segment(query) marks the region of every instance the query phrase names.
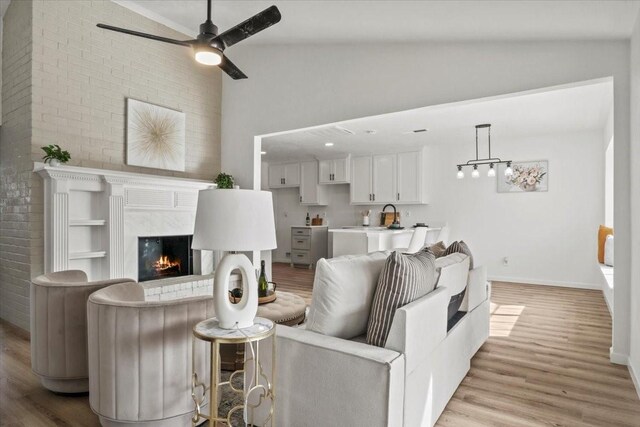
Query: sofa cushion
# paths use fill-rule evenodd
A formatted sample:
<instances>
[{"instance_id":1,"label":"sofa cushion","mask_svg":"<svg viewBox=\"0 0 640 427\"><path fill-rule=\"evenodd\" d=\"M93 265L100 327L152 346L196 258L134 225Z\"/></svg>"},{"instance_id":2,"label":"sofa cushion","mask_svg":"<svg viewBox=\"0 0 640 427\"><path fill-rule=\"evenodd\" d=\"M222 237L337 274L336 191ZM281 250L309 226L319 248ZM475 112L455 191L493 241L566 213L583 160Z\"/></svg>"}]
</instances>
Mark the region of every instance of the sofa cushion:
<instances>
[{"instance_id":1,"label":"sofa cushion","mask_svg":"<svg viewBox=\"0 0 640 427\"><path fill-rule=\"evenodd\" d=\"M375 292L367 329L367 343L382 347L386 342L396 309L405 305L425 295L434 289L437 279L434 254L429 251L420 251L414 254L403 254L399 252L392 253L387 259L381 272Z\"/></svg>"},{"instance_id":2,"label":"sofa cushion","mask_svg":"<svg viewBox=\"0 0 640 427\"><path fill-rule=\"evenodd\" d=\"M471 252L468 246L465 242L461 240L462 241L454 241L446 250L443 255L444 257L453 253L461 253L467 255L469 258L469 269L474 269L473 257Z\"/></svg>"},{"instance_id":3,"label":"sofa cushion","mask_svg":"<svg viewBox=\"0 0 640 427\"><path fill-rule=\"evenodd\" d=\"M604 248L604 264L608 266L614 266L614 236L612 235L607 235L606 238Z\"/></svg>"},{"instance_id":4,"label":"sofa cushion","mask_svg":"<svg viewBox=\"0 0 640 427\"><path fill-rule=\"evenodd\" d=\"M430 250L435 256L437 258L444 256L445 252L447 248L443 242L441 241L440 241L432 245L425 248L426 249Z\"/></svg>"},{"instance_id":5,"label":"sofa cushion","mask_svg":"<svg viewBox=\"0 0 640 427\"><path fill-rule=\"evenodd\" d=\"M465 295L468 283L469 275L468 263L470 262L470 257L462 253L454 252L449 255L436 259L435 264L439 272L439 277L437 287L446 287L450 296L447 319L452 319L459 310Z\"/></svg>"},{"instance_id":6,"label":"sofa cushion","mask_svg":"<svg viewBox=\"0 0 640 427\"><path fill-rule=\"evenodd\" d=\"M330 259L322 259L317 263L311 303L309 310L306 329L322 334L347 339L366 333L368 320L372 302L379 276L389 252L377 252L366 255L351 255L338 257Z\"/></svg>"},{"instance_id":7,"label":"sofa cushion","mask_svg":"<svg viewBox=\"0 0 640 427\"><path fill-rule=\"evenodd\" d=\"M608 235L614 235L614 229L603 225L600 225L598 233L598 262L602 264L604 261L605 247L606 239Z\"/></svg>"}]
</instances>

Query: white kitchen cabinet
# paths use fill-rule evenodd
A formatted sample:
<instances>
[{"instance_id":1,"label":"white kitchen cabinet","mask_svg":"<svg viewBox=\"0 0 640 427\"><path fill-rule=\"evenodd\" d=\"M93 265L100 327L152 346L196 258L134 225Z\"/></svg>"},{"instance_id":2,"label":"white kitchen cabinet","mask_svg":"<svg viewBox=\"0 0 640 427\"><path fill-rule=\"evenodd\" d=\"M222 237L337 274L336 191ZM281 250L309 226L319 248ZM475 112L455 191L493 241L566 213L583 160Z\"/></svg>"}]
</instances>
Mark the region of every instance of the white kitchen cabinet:
<instances>
[{"instance_id":1,"label":"white kitchen cabinet","mask_svg":"<svg viewBox=\"0 0 640 427\"><path fill-rule=\"evenodd\" d=\"M334 183L350 183L350 176L349 172L350 166L350 158L343 158L341 159L337 159L333 161L333 179Z\"/></svg>"},{"instance_id":2,"label":"white kitchen cabinet","mask_svg":"<svg viewBox=\"0 0 640 427\"><path fill-rule=\"evenodd\" d=\"M289 163L287 164L269 164L269 188L275 188L296 187L300 186L300 163Z\"/></svg>"},{"instance_id":3,"label":"white kitchen cabinet","mask_svg":"<svg viewBox=\"0 0 640 427\"><path fill-rule=\"evenodd\" d=\"M300 163L300 203L303 205L327 205L327 187L319 185L318 179L319 175L318 171L319 166L317 161L310 161Z\"/></svg>"},{"instance_id":4,"label":"white kitchen cabinet","mask_svg":"<svg viewBox=\"0 0 640 427\"><path fill-rule=\"evenodd\" d=\"M353 159L352 165L351 188L351 203L368 205L392 203L397 204L422 204L427 202L424 193L425 184L422 168L426 160L426 152L422 151L357 157Z\"/></svg>"},{"instance_id":5,"label":"white kitchen cabinet","mask_svg":"<svg viewBox=\"0 0 640 427\"><path fill-rule=\"evenodd\" d=\"M420 166L422 159L422 153L411 152L407 153L401 153L397 154L397 190L396 201L402 203L418 203L422 202L422 183Z\"/></svg>"},{"instance_id":6,"label":"white kitchen cabinet","mask_svg":"<svg viewBox=\"0 0 640 427\"><path fill-rule=\"evenodd\" d=\"M289 187L294 187L300 185L300 163L293 163L289 164L284 164L284 171L285 185Z\"/></svg>"},{"instance_id":7,"label":"white kitchen cabinet","mask_svg":"<svg viewBox=\"0 0 640 427\"><path fill-rule=\"evenodd\" d=\"M373 156L372 182L373 196L373 201L379 203L393 203L397 201L396 182L397 181L396 166L397 156L394 154L390 154L386 155L377 155Z\"/></svg>"},{"instance_id":8,"label":"white kitchen cabinet","mask_svg":"<svg viewBox=\"0 0 640 427\"><path fill-rule=\"evenodd\" d=\"M372 157L370 156L353 158L352 167L351 186L350 191L352 204L365 204L372 203L372 182L371 178L372 174Z\"/></svg>"},{"instance_id":9,"label":"white kitchen cabinet","mask_svg":"<svg viewBox=\"0 0 640 427\"><path fill-rule=\"evenodd\" d=\"M319 180L320 184L341 184L350 182L350 158L348 155L346 158L327 160L321 160L319 163Z\"/></svg>"}]
</instances>

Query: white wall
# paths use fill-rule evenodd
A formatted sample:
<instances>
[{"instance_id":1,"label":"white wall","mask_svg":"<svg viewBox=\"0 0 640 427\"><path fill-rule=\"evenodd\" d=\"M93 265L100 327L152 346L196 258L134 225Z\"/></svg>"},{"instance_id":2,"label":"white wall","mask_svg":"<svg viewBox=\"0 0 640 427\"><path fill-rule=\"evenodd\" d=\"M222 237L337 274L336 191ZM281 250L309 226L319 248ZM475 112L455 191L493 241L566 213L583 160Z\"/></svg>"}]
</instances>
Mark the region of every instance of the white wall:
<instances>
[{"instance_id":1,"label":"white wall","mask_svg":"<svg viewBox=\"0 0 640 427\"><path fill-rule=\"evenodd\" d=\"M469 243L478 263L486 265L490 277L496 280L576 286L600 289L601 275L596 262L597 244L596 235L598 226L603 220L604 189L602 185L604 177L604 165L602 161L602 131L586 131L563 134L539 135L524 138L493 141L494 152L515 160L549 160L549 192L508 194L496 192L496 179L486 178L486 167L482 169L481 179L473 180L468 173L464 180L456 179L454 165L466 158L468 147L453 141L442 141L431 149L427 169L430 173L430 205L399 206L403 225L409 226L419 221L431 224L447 221L451 229L450 239L463 239ZM349 185L331 185L329 189L329 205L325 207L306 207L299 204L298 188L274 189L278 243L274 258L278 261L288 261L284 254L290 251L290 227L303 224L307 211L313 216L326 214L330 227L360 224L360 211L370 207L349 205ZM382 206L371 206L372 212L379 212ZM503 257L509 257L508 267L502 264Z\"/></svg>"},{"instance_id":2,"label":"white wall","mask_svg":"<svg viewBox=\"0 0 640 427\"><path fill-rule=\"evenodd\" d=\"M594 41L582 42L553 41L541 42L433 43L259 46L241 45L234 49L233 61L250 75L244 82L223 78L222 168L237 177L242 187L253 185L253 136L425 106L497 95L611 76L614 80L614 127L616 138L615 165L616 283L613 352L614 360L625 360L629 352L630 249L629 108L629 41Z\"/></svg>"},{"instance_id":3,"label":"white wall","mask_svg":"<svg viewBox=\"0 0 640 427\"><path fill-rule=\"evenodd\" d=\"M640 396L640 263L637 256L640 250L640 218L638 212L640 212L640 15L639 13L631 40L631 172L631 199L633 211L631 229L632 252L635 260L631 266L631 331L629 367L637 389ZM616 269L615 286L616 298L618 290L618 274ZM616 264L619 253L617 243L615 248ZM616 231L616 240L620 237L619 227ZM618 150L619 142L616 136L616 151ZM617 214L618 206L615 207Z\"/></svg>"},{"instance_id":4,"label":"white wall","mask_svg":"<svg viewBox=\"0 0 640 427\"><path fill-rule=\"evenodd\" d=\"M604 206L605 212L605 217L604 224L609 227L614 227L614 174L615 170L614 159L614 136L613 107L611 107L608 115L603 134L604 164L605 169L604 186L605 202Z\"/></svg>"}]
</instances>

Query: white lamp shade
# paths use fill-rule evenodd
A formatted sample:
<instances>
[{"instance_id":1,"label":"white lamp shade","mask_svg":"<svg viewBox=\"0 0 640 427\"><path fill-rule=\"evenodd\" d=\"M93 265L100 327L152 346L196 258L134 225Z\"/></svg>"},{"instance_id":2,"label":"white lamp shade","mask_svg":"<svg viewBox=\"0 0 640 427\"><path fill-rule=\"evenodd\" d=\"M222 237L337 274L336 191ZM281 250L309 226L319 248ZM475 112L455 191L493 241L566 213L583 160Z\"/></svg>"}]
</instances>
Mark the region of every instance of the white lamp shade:
<instances>
[{"instance_id":1,"label":"white lamp shade","mask_svg":"<svg viewBox=\"0 0 640 427\"><path fill-rule=\"evenodd\" d=\"M277 248L272 196L271 192L250 190L230 189L208 189L199 191L192 248L202 250L240 251L269 250Z\"/></svg>"}]
</instances>

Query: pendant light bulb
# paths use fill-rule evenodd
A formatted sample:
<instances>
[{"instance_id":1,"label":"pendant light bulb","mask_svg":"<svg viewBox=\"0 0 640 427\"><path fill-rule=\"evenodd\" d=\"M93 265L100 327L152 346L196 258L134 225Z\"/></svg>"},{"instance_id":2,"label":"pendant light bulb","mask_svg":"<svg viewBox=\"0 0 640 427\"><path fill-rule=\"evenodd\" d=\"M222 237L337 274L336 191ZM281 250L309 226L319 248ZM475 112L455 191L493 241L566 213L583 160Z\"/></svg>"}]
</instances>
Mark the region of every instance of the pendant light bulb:
<instances>
[{"instance_id":1,"label":"pendant light bulb","mask_svg":"<svg viewBox=\"0 0 640 427\"><path fill-rule=\"evenodd\" d=\"M458 166L458 170L457 175L456 174L457 179L463 179L464 177L464 173L461 166Z\"/></svg>"},{"instance_id":2,"label":"pendant light bulb","mask_svg":"<svg viewBox=\"0 0 640 427\"><path fill-rule=\"evenodd\" d=\"M507 165L507 167L504 172L505 177L510 178L512 175L513 177L513 171L511 167L511 162L508 162Z\"/></svg>"},{"instance_id":3,"label":"pendant light bulb","mask_svg":"<svg viewBox=\"0 0 640 427\"><path fill-rule=\"evenodd\" d=\"M477 165L474 165L474 168L471 174L472 178L476 179L479 178L480 175L478 169L477 170Z\"/></svg>"},{"instance_id":4,"label":"pendant light bulb","mask_svg":"<svg viewBox=\"0 0 640 427\"><path fill-rule=\"evenodd\" d=\"M496 176L496 172L494 168L494 164L492 163L491 162L487 175L489 177L494 177Z\"/></svg>"}]
</instances>

